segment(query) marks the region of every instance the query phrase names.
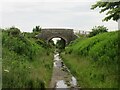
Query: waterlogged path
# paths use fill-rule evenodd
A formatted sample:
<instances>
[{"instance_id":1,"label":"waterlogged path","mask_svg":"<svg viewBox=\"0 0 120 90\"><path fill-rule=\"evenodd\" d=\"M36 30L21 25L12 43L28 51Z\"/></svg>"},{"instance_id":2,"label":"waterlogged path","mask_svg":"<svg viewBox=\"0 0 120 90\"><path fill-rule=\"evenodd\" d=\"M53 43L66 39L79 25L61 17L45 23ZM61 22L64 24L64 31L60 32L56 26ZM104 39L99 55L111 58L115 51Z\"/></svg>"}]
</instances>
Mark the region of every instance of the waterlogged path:
<instances>
[{"instance_id":1,"label":"waterlogged path","mask_svg":"<svg viewBox=\"0 0 120 90\"><path fill-rule=\"evenodd\" d=\"M70 72L61 59L59 55L59 53L55 52L54 56L54 60L53 65L54 63L53 72L53 73L50 85L51 88L77 88L78 87L77 84L77 80L76 79Z\"/></svg>"}]
</instances>

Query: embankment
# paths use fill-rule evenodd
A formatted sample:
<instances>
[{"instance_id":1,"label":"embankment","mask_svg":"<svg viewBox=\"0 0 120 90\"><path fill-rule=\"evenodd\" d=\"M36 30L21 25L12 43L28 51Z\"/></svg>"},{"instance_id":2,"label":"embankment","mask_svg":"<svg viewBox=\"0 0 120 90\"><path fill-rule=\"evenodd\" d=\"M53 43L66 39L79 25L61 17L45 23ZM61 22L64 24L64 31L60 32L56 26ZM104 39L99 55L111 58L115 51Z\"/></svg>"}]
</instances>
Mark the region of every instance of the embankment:
<instances>
[{"instance_id":1,"label":"embankment","mask_svg":"<svg viewBox=\"0 0 120 90\"><path fill-rule=\"evenodd\" d=\"M115 88L119 87L118 84L118 31L114 31L116 32L109 32L97 35L93 37L89 38L80 38L75 41L67 47L66 46L65 53L64 51L61 55L64 61L67 66L71 71L74 76L76 76L77 79L79 84L82 88Z\"/></svg>"},{"instance_id":2,"label":"embankment","mask_svg":"<svg viewBox=\"0 0 120 90\"><path fill-rule=\"evenodd\" d=\"M48 87L51 79L52 73L53 62L52 64L53 56L53 54L50 48L46 46L47 48L42 47L42 45L41 45L34 38L29 37L29 38L23 34L17 29L13 29L13 30L8 29L6 30L2 30L2 82L2 87L5 88L41 88Z\"/></svg>"}]
</instances>

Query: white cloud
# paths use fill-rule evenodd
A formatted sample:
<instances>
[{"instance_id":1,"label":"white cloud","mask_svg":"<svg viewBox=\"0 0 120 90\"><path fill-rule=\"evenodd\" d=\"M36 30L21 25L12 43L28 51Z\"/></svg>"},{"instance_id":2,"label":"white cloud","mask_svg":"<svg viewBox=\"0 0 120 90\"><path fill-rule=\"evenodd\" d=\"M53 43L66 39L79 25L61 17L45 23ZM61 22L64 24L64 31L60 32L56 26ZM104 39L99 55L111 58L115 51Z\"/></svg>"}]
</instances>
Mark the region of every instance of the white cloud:
<instances>
[{"instance_id":1,"label":"white cloud","mask_svg":"<svg viewBox=\"0 0 120 90\"><path fill-rule=\"evenodd\" d=\"M2 5L2 9L0 11L1 14L0 15L2 15L2 27L8 27L13 26L13 25L18 27L19 28L23 30L21 31L32 31L32 28L37 25L39 25L43 27L60 27L80 29L88 30L92 28L93 26L98 25L104 25L108 27L110 29L117 29L117 23L112 21L106 22L101 22L101 21L105 16L105 14L99 14L98 8L97 10L90 10L90 6L95 3L91 2L83 2L83 0L78 2L71 2L73 1L66 2L58 0L60 2L54 1L56 2L51 2L47 0L45 1L33 2L31 1L35 1L34 0L27 2L23 2L23 0L20 0L20 2L6 2L4 1ZM9 0L11 1L13 0ZM97 0L93 0L95 1Z\"/></svg>"}]
</instances>

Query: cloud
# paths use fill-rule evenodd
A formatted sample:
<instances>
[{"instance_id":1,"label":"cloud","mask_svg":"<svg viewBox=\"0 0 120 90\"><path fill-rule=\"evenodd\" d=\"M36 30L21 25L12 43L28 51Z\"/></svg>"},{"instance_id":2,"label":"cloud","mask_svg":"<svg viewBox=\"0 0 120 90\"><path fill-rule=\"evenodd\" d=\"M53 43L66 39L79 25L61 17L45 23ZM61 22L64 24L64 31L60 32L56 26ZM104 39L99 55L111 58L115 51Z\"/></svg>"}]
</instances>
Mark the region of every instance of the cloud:
<instances>
[{"instance_id":1,"label":"cloud","mask_svg":"<svg viewBox=\"0 0 120 90\"><path fill-rule=\"evenodd\" d=\"M110 29L115 29L117 28L117 24L116 23L111 21L106 23L100 21L105 17L105 14L99 14L98 9L96 10L90 10L91 5L95 3L91 2L71 2L60 2L62 1L56 2L47 2L43 1L39 2L24 2L20 1L22 2L3 2L2 6L2 10L0 12L2 16L2 27L8 27L13 26L13 25L18 27L24 31L31 31L34 26L39 25L43 27L61 27L77 29L90 30L93 26L98 25L106 24L105 25Z\"/></svg>"}]
</instances>

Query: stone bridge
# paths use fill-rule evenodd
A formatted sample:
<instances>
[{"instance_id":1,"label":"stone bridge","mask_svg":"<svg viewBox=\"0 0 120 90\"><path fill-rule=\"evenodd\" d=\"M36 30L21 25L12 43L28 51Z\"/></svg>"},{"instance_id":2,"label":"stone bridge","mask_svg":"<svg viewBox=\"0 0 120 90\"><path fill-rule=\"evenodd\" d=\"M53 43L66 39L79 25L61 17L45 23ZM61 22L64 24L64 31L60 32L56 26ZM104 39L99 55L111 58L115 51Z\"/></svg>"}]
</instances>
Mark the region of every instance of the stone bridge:
<instances>
[{"instance_id":1,"label":"stone bridge","mask_svg":"<svg viewBox=\"0 0 120 90\"><path fill-rule=\"evenodd\" d=\"M39 38L46 41L48 43L51 39L56 38L61 38L65 40L66 44L67 45L76 38L75 33L74 35L73 29L67 29L53 28L48 28L46 29L42 29L40 34L36 36L38 37L36 38Z\"/></svg>"}]
</instances>

